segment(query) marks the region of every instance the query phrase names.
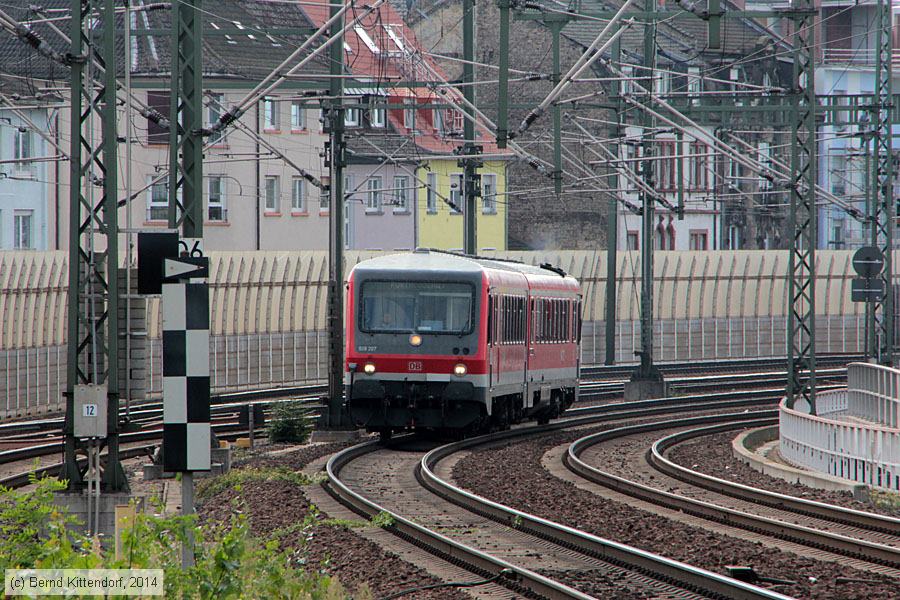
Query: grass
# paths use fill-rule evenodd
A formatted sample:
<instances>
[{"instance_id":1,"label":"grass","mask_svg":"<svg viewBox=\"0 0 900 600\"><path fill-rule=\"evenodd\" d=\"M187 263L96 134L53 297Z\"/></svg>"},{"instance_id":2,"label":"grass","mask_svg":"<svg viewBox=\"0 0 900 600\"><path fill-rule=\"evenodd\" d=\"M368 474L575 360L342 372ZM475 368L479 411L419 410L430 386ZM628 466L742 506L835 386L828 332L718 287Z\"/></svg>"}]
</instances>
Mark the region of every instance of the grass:
<instances>
[{"instance_id":1,"label":"grass","mask_svg":"<svg viewBox=\"0 0 900 600\"><path fill-rule=\"evenodd\" d=\"M321 477L310 477L305 474L286 467L269 467L259 468L249 467L234 470L217 477L199 481L197 495L198 500L207 500L228 489L239 489L243 484L268 481L281 481L300 486L306 486L316 483Z\"/></svg>"}]
</instances>

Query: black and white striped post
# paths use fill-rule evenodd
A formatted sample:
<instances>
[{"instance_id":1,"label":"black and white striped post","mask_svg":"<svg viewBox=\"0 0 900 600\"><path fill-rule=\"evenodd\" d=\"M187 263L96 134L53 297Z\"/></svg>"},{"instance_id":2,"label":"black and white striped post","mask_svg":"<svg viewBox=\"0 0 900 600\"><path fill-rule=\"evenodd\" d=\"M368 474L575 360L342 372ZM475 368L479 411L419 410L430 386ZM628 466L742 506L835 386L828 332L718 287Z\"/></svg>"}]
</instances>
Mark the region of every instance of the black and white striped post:
<instances>
[{"instance_id":1,"label":"black and white striped post","mask_svg":"<svg viewBox=\"0 0 900 600\"><path fill-rule=\"evenodd\" d=\"M209 363L209 289L205 279L208 275L208 258L196 255L164 259L162 292L163 340L163 454L165 471L182 473L182 515L193 514L193 472L211 470L210 386ZM183 552L183 567L193 566L193 536L189 533Z\"/></svg>"}]
</instances>

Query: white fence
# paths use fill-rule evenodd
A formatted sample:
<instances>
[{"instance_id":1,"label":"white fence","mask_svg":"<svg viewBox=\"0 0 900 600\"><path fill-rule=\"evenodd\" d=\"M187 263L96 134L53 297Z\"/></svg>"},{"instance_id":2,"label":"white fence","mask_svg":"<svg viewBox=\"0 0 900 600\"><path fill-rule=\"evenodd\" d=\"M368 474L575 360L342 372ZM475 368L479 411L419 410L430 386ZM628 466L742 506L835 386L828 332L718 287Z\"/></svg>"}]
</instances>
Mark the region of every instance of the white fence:
<instances>
[{"instance_id":1,"label":"white fence","mask_svg":"<svg viewBox=\"0 0 900 600\"><path fill-rule=\"evenodd\" d=\"M900 410L900 371L878 365L864 364L851 364L848 368L848 399L850 414L894 428L899 427L898 414Z\"/></svg>"},{"instance_id":2,"label":"white fence","mask_svg":"<svg viewBox=\"0 0 900 600\"><path fill-rule=\"evenodd\" d=\"M788 408L783 400L780 407L780 452L783 458L795 465L876 487L900 491L900 429L876 419L870 419L870 415L887 414L881 407L893 406L894 423L896 424L897 382L900 371L874 365L857 363L851 366L849 383L852 389L817 393L815 416ZM872 424L853 421L853 417L870 420ZM895 395L888 399L885 392L890 390Z\"/></svg>"}]
</instances>

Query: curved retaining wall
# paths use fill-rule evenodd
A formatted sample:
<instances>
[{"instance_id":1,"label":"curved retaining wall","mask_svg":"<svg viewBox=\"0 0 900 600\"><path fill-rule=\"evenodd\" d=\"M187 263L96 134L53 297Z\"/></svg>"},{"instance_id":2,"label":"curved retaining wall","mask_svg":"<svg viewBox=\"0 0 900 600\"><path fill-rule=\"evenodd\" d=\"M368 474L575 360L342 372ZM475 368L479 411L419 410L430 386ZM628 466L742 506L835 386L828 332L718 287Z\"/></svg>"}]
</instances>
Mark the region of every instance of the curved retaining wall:
<instances>
[{"instance_id":1,"label":"curved retaining wall","mask_svg":"<svg viewBox=\"0 0 900 600\"><path fill-rule=\"evenodd\" d=\"M849 368L849 389L818 393L816 399L816 416L786 407L786 399L780 404L780 453L785 460L795 465L870 486L900 491L900 429L872 416L893 414L895 425L897 397L884 394L890 389L896 395L900 371L875 365L856 363Z\"/></svg>"}]
</instances>

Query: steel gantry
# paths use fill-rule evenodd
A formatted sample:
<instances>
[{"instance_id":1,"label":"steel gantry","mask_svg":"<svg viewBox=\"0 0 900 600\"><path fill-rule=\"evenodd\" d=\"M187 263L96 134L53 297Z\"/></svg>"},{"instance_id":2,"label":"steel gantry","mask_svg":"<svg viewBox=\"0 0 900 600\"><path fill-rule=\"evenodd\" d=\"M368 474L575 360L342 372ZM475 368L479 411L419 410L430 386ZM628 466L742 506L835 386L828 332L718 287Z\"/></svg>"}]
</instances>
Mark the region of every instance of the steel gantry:
<instances>
[{"instance_id":1,"label":"steel gantry","mask_svg":"<svg viewBox=\"0 0 900 600\"><path fill-rule=\"evenodd\" d=\"M104 386L108 401L106 449L107 456L101 484L106 491L124 491L128 485L119 457L118 401L120 380L118 298L119 290L117 198L117 161L115 0L71 0L70 62L71 83L69 274L66 405L64 428L64 459L61 478L66 479L69 491L77 491L84 486L84 473L76 456L86 449L85 443L74 436L75 401L76 391L89 384ZM92 33L97 23L103 28L100 43ZM100 140L95 139L94 123L100 119ZM93 71L103 69L102 76L97 80Z\"/></svg>"}]
</instances>

